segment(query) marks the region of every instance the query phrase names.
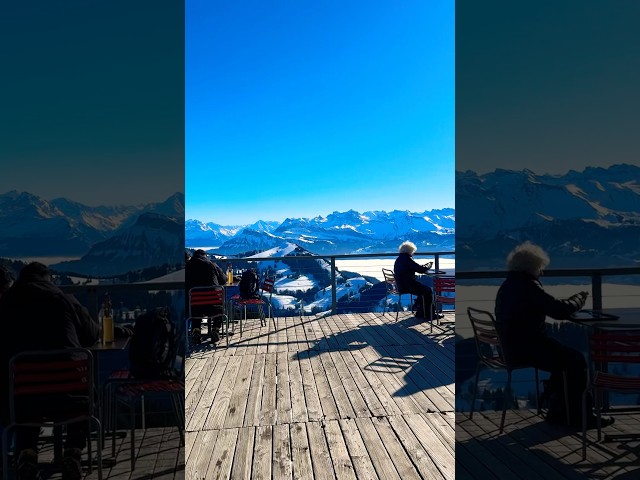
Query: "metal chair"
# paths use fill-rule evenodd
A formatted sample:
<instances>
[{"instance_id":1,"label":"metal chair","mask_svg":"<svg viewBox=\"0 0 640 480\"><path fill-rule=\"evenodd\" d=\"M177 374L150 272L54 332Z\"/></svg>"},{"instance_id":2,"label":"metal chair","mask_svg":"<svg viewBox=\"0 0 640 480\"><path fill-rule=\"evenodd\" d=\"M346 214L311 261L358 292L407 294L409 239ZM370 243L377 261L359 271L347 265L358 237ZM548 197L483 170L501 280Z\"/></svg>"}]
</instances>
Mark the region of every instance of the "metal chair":
<instances>
[{"instance_id":1,"label":"metal chair","mask_svg":"<svg viewBox=\"0 0 640 480\"><path fill-rule=\"evenodd\" d=\"M495 370L506 370L508 377L504 393L503 408L499 433L503 432L506 414L507 402L511 388L512 371L532 367L528 365L514 365L508 362L505 358L494 318L490 312L468 307L467 312L473 328L476 346L479 359L476 369L474 388L469 418L472 419L474 411L479 375L482 365ZM538 369L534 367L535 375L537 410L538 414L541 413ZM569 419L569 406L567 397L565 394L565 406L567 417ZM566 373L563 373L565 390L567 386Z\"/></svg>"},{"instance_id":2,"label":"metal chair","mask_svg":"<svg viewBox=\"0 0 640 480\"><path fill-rule=\"evenodd\" d=\"M92 421L96 428L98 479L102 480L102 429L100 421L96 416L94 373L93 356L89 350L82 348L70 348L68 349L44 350L22 352L13 356L9 364L9 424L4 428L2 448L3 460L3 479L8 480L8 454L10 446L10 432L17 427L58 427L85 421L89 426ZM90 428L87 428L88 440L87 446L90 474L92 467L92 458ZM72 403L73 408L59 408L69 406L69 395L82 401ZM27 411L25 405L38 404L38 411Z\"/></svg>"},{"instance_id":3,"label":"metal chair","mask_svg":"<svg viewBox=\"0 0 640 480\"><path fill-rule=\"evenodd\" d=\"M229 345L229 318L225 312L225 290L223 286L211 285L213 286L194 287L189 290L189 318L188 323L193 318L207 319L208 331L210 335L212 331L212 320L220 317L224 319L226 340L227 348ZM198 314L194 316L194 307L196 307Z\"/></svg>"},{"instance_id":4,"label":"metal chair","mask_svg":"<svg viewBox=\"0 0 640 480\"><path fill-rule=\"evenodd\" d=\"M451 293L455 294L455 277L447 276L439 276L437 275L433 277L433 283L434 301L436 313L442 313L443 309L443 305L455 305L455 296L444 295L447 293ZM440 324L439 320L437 324Z\"/></svg>"},{"instance_id":5,"label":"metal chair","mask_svg":"<svg viewBox=\"0 0 640 480\"><path fill-rule=\"evenodd\" d=\"M268 308L269 316L272 320L274 325L274 329L277 329L276 321L272 314L271 300L275 284L275 277L265 277L260 286L260 298L244 299L238 294L233 296L231 299L232 308L231 309L232 318L234 309L235 308L242 309L245 323L247 320L247 307L253 305L257 307L259 316L261 321L261 326L266 326L266 320L263 307L266 304ZM240 321L240 336L242 336L243 330L243 319L241 316Z\"/></svg>"},{"instance_id":6,"label":"metal chair","mask_svg":"<svg viewBox=\"0 0 640 480\"><path fill-rule=\"evenodd\" d=\"M401 299L403 294L398 291L394 272L389 269L382 268L386 290L385 293L385 306L383 312L384 313L387 307L388 303L388 297L391 295L398 295L398 302L397 304L395 321L397 322L399 314L401 308ZM410 303L413 304L413 295L409 293L410 297Z\"/></svg>"},{"instance_id":7,"label":"metal chair","mask_svg":"<svg viewBox=\"0 0 640 480\"><path fill-rule=\"evenodd\" d=\"M135 435L136 425L135 421L136 405L139 399L142 406L142 429L146 428L146 422L145 401L152 397L169 397L175 421L179 431L181 443L184 446L185 439L184 435L185 427L185 408L184 401L185 393L184 370L184 356L182 366L176 378L156 379L138 379L134 378L120 379L112 386L113 417L112 440L112 456L115 457L115 451L117 424L117 416L115 406L116 401L129 406L130 422L130 442L131 470L135 470Z\"/></svg>"},{"instance_id":8,"label":"metal chair","mask_svg":"<svg viewBox=\"0 0 640 480\"><path fill-rule=\"evenodd\" d=\"M587 413L587 394L592 391L597 419L597 441L601 441L601 423L602 395L606 392L613 392L625 394L640 394L640 379L633 370L627 375L608 372L608 365L612 363L619 365L640 364L640 331L627 332L618 330L602 330L592 333L590 340L588 367L588 382L582 397L582 458L586 460L586 451L587 437L586 433Z\"/></svg>"}]
</instances>

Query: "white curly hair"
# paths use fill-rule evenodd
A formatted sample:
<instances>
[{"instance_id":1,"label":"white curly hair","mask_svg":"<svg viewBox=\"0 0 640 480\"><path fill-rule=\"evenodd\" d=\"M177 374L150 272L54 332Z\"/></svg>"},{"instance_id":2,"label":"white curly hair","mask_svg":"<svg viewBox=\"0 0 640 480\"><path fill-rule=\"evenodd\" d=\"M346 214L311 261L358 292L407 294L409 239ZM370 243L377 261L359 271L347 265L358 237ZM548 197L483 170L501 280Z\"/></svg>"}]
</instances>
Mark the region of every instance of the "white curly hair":
<instances>
[{"instance_id":1,"label":"white curly hair","mask_svg":"<svg viewBox=\"0 0 640 480\"><path fill-rule=\"evenodd\" d=\"M549 265L550 261L548 254L539 246L527 241L513 248L507 258L507 268L511 271L520 271L528 273L538 278L543 270Z\"/></svg>"},{"instance_id":2,"label":"white curly hair","mask_svg":"<svg viewBox=\"0 0 640 480\"><path fill-rule=\"evenodd\" d=\"M399 253L408 253L409 255L413 255L416 252L417 248L415 244L414 243L409 241L404 241L399 247Z\"/></svg>"}]
</instances>

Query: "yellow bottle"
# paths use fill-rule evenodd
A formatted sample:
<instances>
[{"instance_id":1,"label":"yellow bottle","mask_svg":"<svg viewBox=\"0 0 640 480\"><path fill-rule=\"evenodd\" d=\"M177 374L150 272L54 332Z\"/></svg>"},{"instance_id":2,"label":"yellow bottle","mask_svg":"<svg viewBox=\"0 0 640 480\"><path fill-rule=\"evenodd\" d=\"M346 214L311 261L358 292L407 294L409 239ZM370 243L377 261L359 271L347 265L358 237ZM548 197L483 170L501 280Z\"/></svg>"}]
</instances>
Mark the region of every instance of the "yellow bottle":
<instances>
[{"instance_id":1,"label":"yellow bottle","mask_svg":"<svg viewBox=\"0 0 640 480\"><path fill-rule=\"evenodd\" d=\"M227 274L227 281L230 286L233 282L233 273L231 264L229 264Z\"/></svg>"},{"instance_id":2,"label":"yellow bottle","mask_svg":"<svg viewBox=\"0 0 640 480\"><path fill-rule=\"evenodd\" d=\"M114 325L112 316L105 316L102 320L102 331L103 343L112 343L114 339Z\"/></svg>"}]
</instances>

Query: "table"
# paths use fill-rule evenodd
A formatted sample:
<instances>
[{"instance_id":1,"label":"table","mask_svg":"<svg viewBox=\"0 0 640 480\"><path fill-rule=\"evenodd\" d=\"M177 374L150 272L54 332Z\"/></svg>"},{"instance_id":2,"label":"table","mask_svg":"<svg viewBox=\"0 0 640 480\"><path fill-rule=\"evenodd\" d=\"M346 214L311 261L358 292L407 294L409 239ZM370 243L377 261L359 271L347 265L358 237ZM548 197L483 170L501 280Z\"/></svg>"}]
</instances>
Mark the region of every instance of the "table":
<instances>
[{"instance_id":1,"label":"table","mask_svg":"<svg viewBox=\"0 0 640 480\"><path fill-rule=\"evenodd\" d=\"M620 319L614 320L580 321L582 320L568 319L572 322L587 327L595 329L622 329L626 330L635 329L640 329L640 307L634 308L623 308L603 309L602 312L618 316Z\"/></svg>"}]
</instances>

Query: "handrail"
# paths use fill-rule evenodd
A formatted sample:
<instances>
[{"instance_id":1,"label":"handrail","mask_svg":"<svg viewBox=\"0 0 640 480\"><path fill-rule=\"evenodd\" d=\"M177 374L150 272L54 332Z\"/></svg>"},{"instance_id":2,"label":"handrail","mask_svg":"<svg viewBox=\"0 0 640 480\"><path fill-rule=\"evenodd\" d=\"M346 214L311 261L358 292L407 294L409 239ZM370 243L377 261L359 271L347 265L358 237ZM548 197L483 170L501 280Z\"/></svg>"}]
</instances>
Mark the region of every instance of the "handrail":
<instances>
[{"instance_id":1,"label":"handrail","mask_svg":"<svg viewBox=\"0 0 640 480\"><path fill-rule=\"evenodd\" d=\"M184 292L185 286L184 282L178 281L168 281L166 282L146 282L124 283L112 283L73 285L60 285L59 287L63 292L71 294L84 293L88 294L92 300L93 308L91 309L95 318L98 318L101 303L100 296L107 292L111 293L121 291L164 291L171 290Z\"/></svg>"},{"instance_id":2,"label":"handrail","mask_svg":"<svg viewBox=\"0 0 640 480\"><path fill-rule=\"evenodd\" d=\"M387 257L397 257L399 253L370 253L366 254L350 254L328 255L305 255L277 257L241 257L235 258L227 257L228 260L252 262L269 261L285 261L293 259L314 260L324 260L330 262L331 272L331 285L332 289L331 310L332 315L337 313L336 280L336 259L374 258ZM424 252L420 251L415 254L421 257L430 256L434 256L434 270L440 270L440 256L455 256L455 251L450 251Z\"/></svg>"},{"instance_id":3,"label":"handrail","mask_svg":"<svg viewBox=\"0 0 640 480\"><path fill-rule=\"evenodd\" d=\"M594 310L602 310L602 276L636 275L640 274L640 267L615 267L613 268L568 268L544 270L544 277L590 277L592 288L591 294ZM488 279L505 278L509 272L504 270L498 270L494 271L456 271L456 280Z\"/></svg>"}]
</instances>

